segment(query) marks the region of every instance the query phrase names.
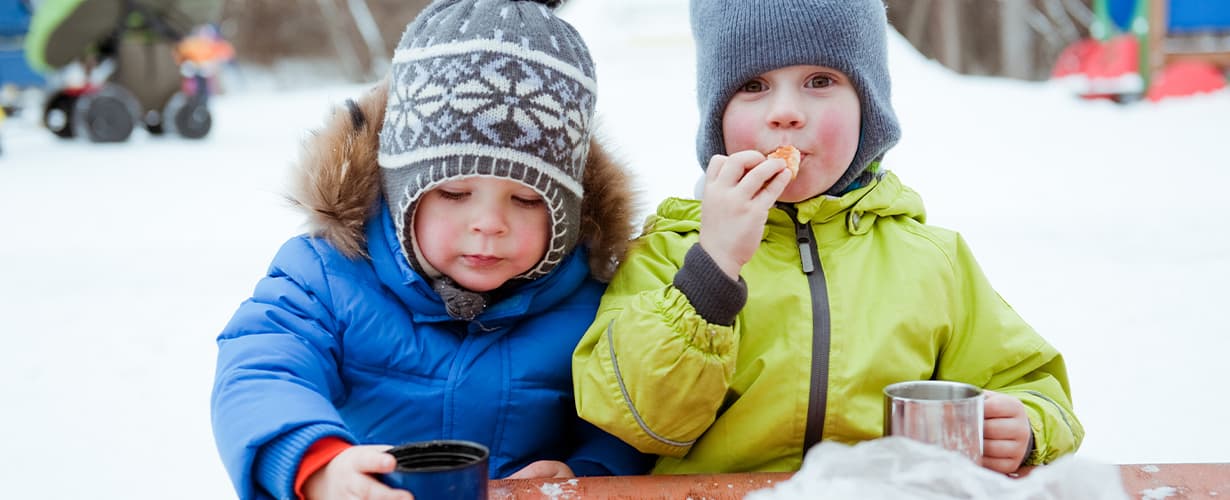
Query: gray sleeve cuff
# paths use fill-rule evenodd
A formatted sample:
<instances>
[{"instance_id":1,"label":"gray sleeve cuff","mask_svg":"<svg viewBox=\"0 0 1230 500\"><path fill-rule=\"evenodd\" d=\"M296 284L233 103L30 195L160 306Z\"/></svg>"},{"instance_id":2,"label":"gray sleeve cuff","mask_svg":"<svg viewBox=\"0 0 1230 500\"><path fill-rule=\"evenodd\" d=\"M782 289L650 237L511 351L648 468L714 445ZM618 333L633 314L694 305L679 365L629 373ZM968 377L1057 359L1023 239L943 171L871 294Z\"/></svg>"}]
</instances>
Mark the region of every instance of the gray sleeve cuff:
<instances>
[{"instance_id":1,"label":"gray sleeve cuff","mask_svg":"<svg viewBox=\"0 0 1230 500\"><path fill-rule=\"evenodd\" d=\"M710 323L727 326L732 326L737 315L747 302L747 284L741 277L736 281L730 279L697 242L690 248L685 257L683 265L674 277L673 285L683 293L701 317Z\"/></svg>"}]
</instances>

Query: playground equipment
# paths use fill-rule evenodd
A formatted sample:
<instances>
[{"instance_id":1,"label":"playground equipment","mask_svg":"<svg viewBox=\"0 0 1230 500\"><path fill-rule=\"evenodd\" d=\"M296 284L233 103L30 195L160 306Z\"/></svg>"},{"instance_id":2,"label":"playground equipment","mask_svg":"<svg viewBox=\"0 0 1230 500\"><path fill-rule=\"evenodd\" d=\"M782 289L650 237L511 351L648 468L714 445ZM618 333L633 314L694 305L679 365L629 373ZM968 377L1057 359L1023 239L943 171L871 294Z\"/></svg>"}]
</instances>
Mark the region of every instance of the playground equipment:
<instances>
[{"instance_id":1,"label":"playground equipment","mask_svg":"<svg viewBox=\"0 0 1230 500\"><path fill-rule=\"evenodd\" d=\"M1107 98L1120 102L1131 102L1145 98L1156 101L1169 97L1216 91L1226 87L1225 69L1230 67L1230 2L1223 0L1094 0L1090 37L1068 47L1059 55L1051 77L1065 82L1084 98Z\"/></svg>"},{"instance_id":2,"label":"playground equipment","mask_svg":"<svg viewBox=\"0 0 1230 500\"><path fill-rule=\"evenodd\" d=\"M229 45L210 30L193 30L216 20L221 0L43 0L35 11L26 45L26 56L38 69L61 72L63 84L49 94L43 108L43 123L56 135L68 139L81 133L94 142L124 142L139 124L155 135L170 131L186 138L197 139L206 136L213 125L208 106L212 80L221 65L234 55Z\"/></svg>"}]
</instances>

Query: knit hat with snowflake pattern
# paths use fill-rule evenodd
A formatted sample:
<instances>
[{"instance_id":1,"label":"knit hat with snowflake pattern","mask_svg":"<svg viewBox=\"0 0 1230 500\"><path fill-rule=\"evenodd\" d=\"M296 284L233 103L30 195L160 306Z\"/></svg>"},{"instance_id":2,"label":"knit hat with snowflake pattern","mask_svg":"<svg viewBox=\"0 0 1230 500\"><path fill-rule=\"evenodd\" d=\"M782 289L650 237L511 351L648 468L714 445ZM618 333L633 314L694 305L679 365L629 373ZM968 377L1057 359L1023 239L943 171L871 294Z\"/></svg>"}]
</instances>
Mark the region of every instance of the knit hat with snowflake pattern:
<instances>
[{"instance_id":1,"label":"knit hat with snowflake pattern","mask_svg":"<svg viewBox=\"0 0 1230 500\"><path fill-rule=\"evenodd\" d=\"M417 255L412 222L419 197L442 183L466 177L493 177L519 181L539 193L548 207L551 221L550 240L544 258L519 278L532 279L548 274L575 246L578 242L583 170L587 158L596 96L594 65L585 42L571 25L557 17L553 10L561 1L471 0L434 0L407 26L392 60L386 116L380 134L379 162L384 194L398 233L403 253L420 270L433 271Z\"/></svg>"}]
</instances>

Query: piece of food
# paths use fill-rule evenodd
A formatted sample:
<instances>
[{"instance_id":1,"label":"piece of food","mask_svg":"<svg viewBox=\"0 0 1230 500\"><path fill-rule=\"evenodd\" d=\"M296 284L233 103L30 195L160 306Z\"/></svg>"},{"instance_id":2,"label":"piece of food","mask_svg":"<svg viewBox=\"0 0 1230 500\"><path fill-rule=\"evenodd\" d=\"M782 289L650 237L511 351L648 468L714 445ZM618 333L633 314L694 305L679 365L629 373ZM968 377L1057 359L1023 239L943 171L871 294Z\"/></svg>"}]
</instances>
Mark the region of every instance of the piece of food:
<instances>
[{"instance_id":1,"label":"piece of food","mask_svg":"<svg viewBox=\"0 0 1230 500\"><path fill-rule=\"evenodd\" d=\"M801 157L799 150L792 146L788 145L784 145L779 147L767 156L770 158L780 158L784 160L791 174L791 181L797 177L799 170L799 165Z\"/></svg>"}]
</instances>

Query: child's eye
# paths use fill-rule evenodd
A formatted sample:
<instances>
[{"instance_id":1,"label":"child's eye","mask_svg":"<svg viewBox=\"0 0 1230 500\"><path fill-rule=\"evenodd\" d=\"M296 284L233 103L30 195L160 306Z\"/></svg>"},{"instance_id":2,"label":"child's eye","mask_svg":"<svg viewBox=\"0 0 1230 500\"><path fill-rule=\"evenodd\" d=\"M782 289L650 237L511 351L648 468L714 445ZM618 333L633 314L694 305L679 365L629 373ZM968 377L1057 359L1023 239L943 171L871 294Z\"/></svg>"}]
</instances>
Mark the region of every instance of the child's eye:
<instances>
[{"instance_id":1,"label":"child's eye","mask_svg":"<svg viewBox=\"0 0 1230 500\"><path fill-rule=\"evenodd\" d=\"M436 190L440 197L447 200L459 200L463 198L470 193L459 191L452 191L441 189Z\"/></svg>"},{"instance_id":2,"label":"child's eye","mask_svg":"<svg viewBox=\"0 0 1230 500\"><path fill-rule=\"evenodd\" d=\"M825 88L835 84L836 83L835 79L827 75L821 75L814 75L807 81L806 87L811 88Z\"/></svg>"},{"instance_id":3,"label":"child's eye","mask_svg":"<svg viewBox=\"0 0 1230 500\"><path fill-rule=\"evenodd\" d=\"M739 87L738 91L743 92L756 93L765 91L767 87L763 81L759 80L752 80L745 83Z\"/></svg>"},{"instance_id":4,"label":"child's eye","mask_svg":"<svg viewBox=\"0 0 1230 500\"><path fill-rule=\"evenodd\" d=\"M515 203L520 206L528 208L535 208L541 206L544 202L541 198L533 197L513 196L512 198Z\"/></svg>"}]
</instances>

